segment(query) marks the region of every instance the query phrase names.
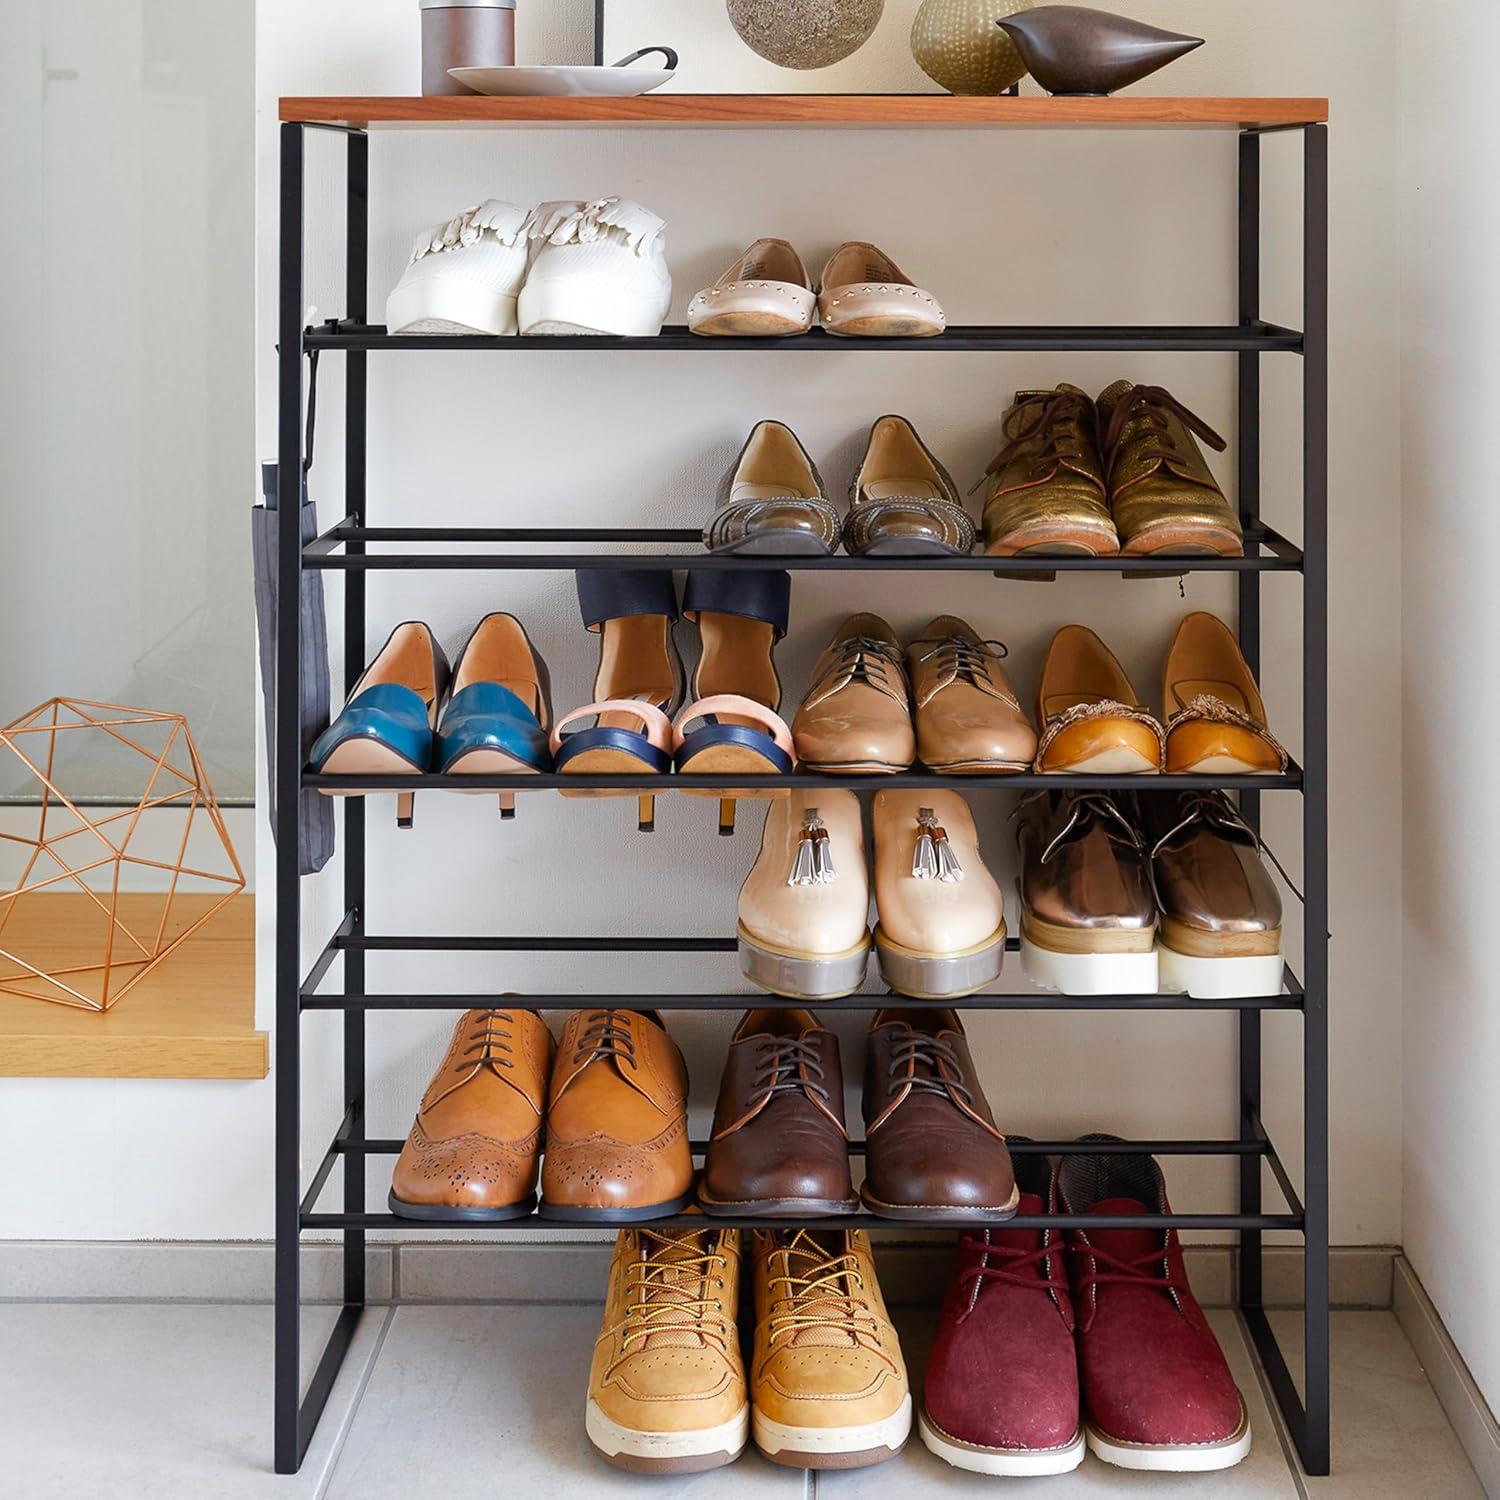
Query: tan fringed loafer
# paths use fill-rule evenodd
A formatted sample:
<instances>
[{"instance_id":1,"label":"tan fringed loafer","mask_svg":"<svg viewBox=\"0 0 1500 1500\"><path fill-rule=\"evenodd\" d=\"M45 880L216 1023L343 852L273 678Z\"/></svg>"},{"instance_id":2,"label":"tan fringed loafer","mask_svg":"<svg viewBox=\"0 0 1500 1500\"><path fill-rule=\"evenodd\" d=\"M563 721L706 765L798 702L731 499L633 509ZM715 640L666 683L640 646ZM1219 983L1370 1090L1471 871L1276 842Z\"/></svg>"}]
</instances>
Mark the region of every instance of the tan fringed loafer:
<instances>
[{"instance_id":1,"label":"tan fringed loafer","mask_svg":"<svg viewBox=\"0 0 1500 1500\"><path fill-rule=\"evenodd\" d=\"M946 316L938 300L929 292L913 284L910 277L884 252L869 242L845 242L825 264L820 284L817 307L824 327L830 335L862 337L925 337L940 335L946 329Z\"/></svg>"},{"instance_id":2,"label":"tan fringed loafer","mask_svg":"<svg viewBox=\"0 0 1500 1500\"><path fill-rule=\"evenodd\" d=\"M749 1438L750 1408L737 1328L742 1239L738 1230L708 1228L689 1231L624 1230L619 1233L611 1265L601 1330L594 1346L588 1385L585 1428L591 1445L610 1465L639 1474L684 1474L725 1466L739 1456Z\"/></svg>"},{"instance_id":3,"label":"tan fringed loafer","mask_svg":"<svg viewBox=\"0 0 1500 1500\"><path fill-rule=\"evenodd\" d=\"M805 333L811 328L817 303L805 265L789 241L764 237L753 243L713 286L698 293L689 304L687 319L690 332L707 337L785 337Z\"/></svg>"},{"instance_id":4,"label":"tan fringed loafer","mask_svg":"<svg viewBox=\"0 0 1500 1500\"><path fill-rule=\"evenodd\" d=\"M752 982L771 993L794 999L825 1000L855 993L864 982L870 946L868 923L869 889L860 806L853 791L793 790L787 798L769 804L760 853L738 897L738 945L742 972Z\"/></svg>"},{"instance_id":5,"label":"tan fringed loafer","mask_svg":"<svg viewBox=\"0 0 1500 1500\"><path fill-rule=\"evenodd\" d=\"M928 555L968 556L978 535L949 472L932 454L909 421L899 415L885 415L873 424L861 467L850 483L850 510L844 526L844 546L850 555L919 556Z\"/></svg>"},{"instance_id":6,"label":"tan fringed loafer","mask_svg":"<svg viewBox=\"0 0 1500 1500\"><path fill-rule=\"evenodd\" d=\"M1165 764L1168 772L1215 774L1279 774L1287 769L1288 754L1269 730L1264 705L1256 683L1231 630L1217 617L1202 611L1190 613L1181 622L1168 653L1163 674L1163 701L1167 724Z\"/></svg>"},{"instance_id":7,"label":"tan fringed loafer","mask_svg":"<svg viewBox=\"0 0 1500 1500\"><path fill-rule=\"evenodd\" d=\"M893 992L918 999L946 999L973 993L999 977L1004 956L1006 932L1002 892L981 859L975 819L963 797L953 791L883 789L874 799L875 883L879 922L874 936L883 977Z\"/></svg>"},{"instance_id":8,"label":"tan fringed loafer","mask_svg":"<svg viewBox=\"0 0 1500 1500\"><path fill-rule=\"evenodd\" d=\"M1004 646L984 640L965 621L946 615L934 618L906 648L914 701L919 758L923 765L940 774L984 774L1026 771L1032 765L1038 740L1002 666Z\"/></svg>"},{"instance_id":9,"label":"tan fringed loafer","mask_svg":"<svg viewBox=\"0 0 1500 1500\"><path fill-rule=\"evenodd\" d=\"M542 1172L541 1216L577 1223L630 1224L676 1213L688 1204L693 1182L693 1167L687 1128L688 1077L683 1056L655 1012L610 1009L571 1014L561 1036L550 1086L547 1147Z\"/></svg>"},{"instance_id":10,"label":"tan fringed loafer","mask_svg":"<svg viewBox=\"0 0 1500 1500\"><path fill-rule=\"evenodd\" d=\"M877 614L860 613L845 619L814 667L810 686L791 725L798 760L810 770L848 774L894 773L910 768L916 756L916 742L902 648L893 628Z\"/></svg>"},{"instance_id":11,"label":"tan fringed loafer","mask_svg":"<svg viewBox=\"0 0 1500 1500\"><path fill-rule=\"evenodd\" d=\"M543 1020L527 1011L471 1010L455 1026L445 1056L429 1084L395 1168L388 1201L392 1212L402 1218L464 1222L496 1222L521 1217L533 1212L542 1139L547 1080L553 1057L553 1038Z\"/></svg>"},{"instance_id":12,"label":"tan fringed loafer","mask_svg":"<svg viewBox=\"0 0 1500 1500\"><path fill-rule=\"evenodd\" d=\"M1003 445L987 471L988 488L983 513L985 549L990 556L1012 556L1024 554L1114 556L1120 548L1097 438L1097 414L1093 400L1079 388L1063 383L1052 390L1019 391L1002 421Z\"/></svg>"},{"instance_id":13,"label":"tan fringed loafer","mask_svg":"<svg viewBox=\"0 0 1500 1500\"><path fill-rule=\"evenodd\" d=\"M1219 453L1227 447L1224 439L1162 387L1130 384L1122 379L1101 392L1097 404L1103 436L1101 445L1110 489L1110 504L1123 555L1177 554L1242 556L1243 536L1240 523L1209 468L1195 438L1200 438Z\"/></svg>"},{"instance_id":14,"label":"tan fringed loafer","mask_svg":"<svg viewBox=\"0 0 1500 1500\"><path fill-rule=\"evenodd\" d=\"M1035 768L1042 773L1132 774L1161 772L1165 738L1161 725L1141 703L1120 663L1093 631L1076 624L1059 629L1050 645L1039 684L1037 719L1042 731Z\"/></svg>"},{"instance_id":15,"label":"tan fringed loafer","mask_svg":"<svg viewBox=\"0 0 1500 1500\"><path fill-rule=\"evenodd\" d=\"M883 1303L867 1232L803 1229L753 1231L755 1338L751 1375L752 1433L762 1455L775 1463L806 1469L847 1469L881 1462L898 1455L909 1436L913 1406L898 1338Z\"/></svg>"}]
</instances>

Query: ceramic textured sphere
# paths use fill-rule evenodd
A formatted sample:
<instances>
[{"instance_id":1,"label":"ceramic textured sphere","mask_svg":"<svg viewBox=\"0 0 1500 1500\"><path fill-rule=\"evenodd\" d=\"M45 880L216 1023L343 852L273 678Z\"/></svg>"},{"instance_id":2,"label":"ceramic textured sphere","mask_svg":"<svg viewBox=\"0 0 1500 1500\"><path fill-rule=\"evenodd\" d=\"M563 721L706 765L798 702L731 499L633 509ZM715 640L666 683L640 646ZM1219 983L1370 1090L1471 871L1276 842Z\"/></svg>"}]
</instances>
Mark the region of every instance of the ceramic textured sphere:
<instances>
[{"instance_id":1,"label":"ceramic textured sphere","mask_svg":"<svg viewBox=\"0 0 1500 1500\"><path fill-rule=\"evenodd\" d=\"M1033 0L924 0L913 23L911 47L915 60L925 73L953 95L995 96L1019 81L1028 71L1015 45L996 22L1032 7Z\"/></svg>"},{"instance_id":2,"label":"ceramic textured sphere","mask_svg":"<svg viewBox=\"0 0 1500 1500\"><path fill-rule=\"evenodd\" d=\"M741 38L752 50L773 63L789 69L806 70L827 67L853 54L869 39L881 17L885 0L727 0L728 17Z\"/></svg>"}]
</instances>

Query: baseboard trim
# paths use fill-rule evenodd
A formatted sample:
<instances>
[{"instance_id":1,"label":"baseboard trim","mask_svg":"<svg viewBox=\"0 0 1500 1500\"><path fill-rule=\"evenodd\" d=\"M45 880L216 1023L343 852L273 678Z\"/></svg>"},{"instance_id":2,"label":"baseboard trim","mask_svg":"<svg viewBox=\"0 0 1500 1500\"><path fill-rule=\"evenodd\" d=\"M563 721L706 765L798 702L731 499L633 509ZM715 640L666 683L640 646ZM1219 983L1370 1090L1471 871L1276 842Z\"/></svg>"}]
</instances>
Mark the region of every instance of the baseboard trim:
<instances>
[{"instance_id":1,"label":"baseboard trim","mask_svg":"<svg viewBox=\"0 0 1500 1500\"><path fill-rule=\"evenodd\" d=\"M269 1302L273 1287L273 1247L267 1242L40 1242L0 1241L0 1301ZM556 1239L376 1242L366 1248L368 1300L374 1303L592 1302L601 1294L614 1237L559 1233ZM896 1232L875 1238L883 1288L890 1303L934 1306L943 1299L952 1253L946 1241L904 1239ZM1394 1246L1352 1246L1331 1251L1330 1280L1333 1304L1342 1308L1388 1308L1392 1305ZM1228 1307L1236 1301L1235 1252L1231 1245L1186 1246L1186 1260L1196 1294L1205 1306ZM342 1296L341 1252L335 1244L313 1242L303 1246L302 1296L309 1303L336 1303ZM1265 1253L1264 1303L1272 1308L1300 1307L1303 1257L1298 1247L1275 1246Z\"/></svg>"},{"instance_id":2,"label":"baseboard trim","mask_svg":"<svg viewBox=\"0 0 1500 1500\"><path fill-rule=\"evenodd\" d=\"M1394 1261L1392 1308L1487 1495L1500 1497L1500 1426L1409 1261L1399 1254Z\"/></svg>"}]
</instances>

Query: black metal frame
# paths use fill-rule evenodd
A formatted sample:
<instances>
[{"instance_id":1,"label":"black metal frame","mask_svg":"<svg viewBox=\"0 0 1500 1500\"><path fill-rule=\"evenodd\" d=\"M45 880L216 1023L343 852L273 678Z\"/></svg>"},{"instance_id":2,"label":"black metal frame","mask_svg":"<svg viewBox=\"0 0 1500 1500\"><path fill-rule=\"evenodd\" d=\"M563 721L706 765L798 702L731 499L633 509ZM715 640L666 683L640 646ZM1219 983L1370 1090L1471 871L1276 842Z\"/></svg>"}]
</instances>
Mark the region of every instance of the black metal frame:
<instances>
[{"instance_id":1,"label":"black metal frame","mask_svg":"<svg viewBox=\"0 0 1500 1500\"><path fill-rule=\"evenodd\" d=\"M352 687L365 659L365 577L379 568L570 569L611 565L609 552L525 550L550 543L574 549L631 543L698 544L697 534L678 530L376 528L366 525L366 362L370 351L397 348L695 350L828 349L824 339L711 341L672 328L657 340L393 338L367 320L368 136L342 127L281 126L279 473L300 474L303 458L303 357L318 348L346 356L346 516L304 549L294 506L280 507L274 775L279 819L276 863L275 1468L284 1474L298 1470L365 1303L364 1256L366 1230L441 1228L365 1210L366 1163L399 1150L401 1142L366 1138L365 1016L381 1010L460 1010L493 1003L524 1009L570 1010L636 1003L632 994L368 994L365 956L372 951L721 952L735 944L720 937L527 937L383 935L365 929L365 801L343 799L344 918L304 976L296 825L298 797L305 787L377 790L371 778L318 776L302 765L299 714L299 579L304 568L343 571L345 687ZM1226 350L1238 356L1239 505L1250 544L1243 559L1183 559L1172 571L1231 571L1237 576L1239 640L1251 668L1260 672L1262 572L1303 574L1303 764L1276 778L1223 777L1213 783L1239 792L1246 817L1258 826L1264 790L1302 793L1305 925L1302 980L1288 966L1283 995L1208 1003L1174 996L1056 997L1031 993L971 996L966 1009L1237 1011L1240 1107L1237 1139L1131 1142L1119 1147L1167 1155L1223 1155L1240 1161L1238 1211L1224 1214L1173 1214L1177 1228L1238 1230L1238 1305L1308 1474L1329 1472L1327 710L1327 129L1300 125L1304 143L1304 328L1299 332L1260 319L1261 130L1239 134L1239 322L1231 328L954 328L935 340L896 341L901 350ZM328 128L347 136L347 317L317 329L302 328L305 132ZM1304 368L1303 538L1300 549L1260 520L1260 356L1270 352L1298 353ZM1262 1124L1262 1013L1298 1010L1304 1025L1304 1158L1301 1196ZM302 1178L300 1022L305 1011L343 1011L344 1119L304 1190ZM1305 1243L1305 1395L1300 1397L1262 1306L1262 1238L1265 1230L1299 1230ZM344 1250L343 1308L305 1394L299 1391L301 1239L306 1230L338 1230ZM735 559L729 563L830 570L995 570L994 559ZM1161 571L1161 560L1006 559L1003 572ZM568 777L570 788L600 785L646 791L727 785L720 777ZM660 1008L738 1011L745 996L690 994L651 998ZM629 558L631 567L717 566L720 559L682 550ZM558 777L464 777L464 788L547 790ZM1043 778L1019 776L948 779L963 790L1024 788ZM319 1212L318 1201L338 1164L344 1165L342 1211ZM867 779L798 775L776 784L867 787ZM1123 786L1118 777L1045 777L1047 786ZM1287 1211L1266 1212L1262 1192L1268 1169ZM944 778L917 773L882 779L882 785L939 785ZM839 1002L841 1009L875 1009L890 997L864 994ZM892 1222L859 1214L821 1224L890 1228ZM337 958L343 961L343 989L327 995L320 988ZM1042 1142L1014 1149L1065 1153L1080 1149L1075 1142ZM1013 1223L1070 1227L1071 1218L1036 1215ZM1089 1220L1094 1227L1161 1223L1118 1216ZM413 776L412 789L450 786L441 776ZM1205 778L1161 777L1155 786L1205 785ZM844 353L888 344L870 340L839 342ZM548 1227L535 1216L503 1228Z\"/></svg>"}]
</instances>

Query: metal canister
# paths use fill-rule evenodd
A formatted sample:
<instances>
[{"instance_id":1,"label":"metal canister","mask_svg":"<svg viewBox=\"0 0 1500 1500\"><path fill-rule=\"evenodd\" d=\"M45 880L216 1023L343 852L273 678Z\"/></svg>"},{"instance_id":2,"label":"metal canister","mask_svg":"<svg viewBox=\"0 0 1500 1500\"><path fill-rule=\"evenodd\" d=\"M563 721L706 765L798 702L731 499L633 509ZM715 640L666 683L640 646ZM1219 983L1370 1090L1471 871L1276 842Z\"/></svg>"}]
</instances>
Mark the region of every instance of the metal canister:
<instances>
[{"instance_id":1,"label":"metal canister","mask_svg":"<svg viewBox=\"0 0 1500 1500\"><path fill-rule=\"evenodd\" d=\"M512 67L515 62L515 0L420 0L422 23L422 95L462 95L474 92L447 75L450 67Z\"/></svg>"}]
</instances>

